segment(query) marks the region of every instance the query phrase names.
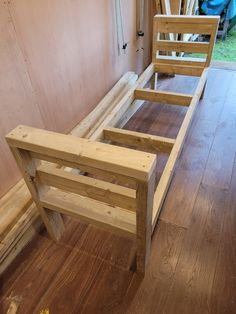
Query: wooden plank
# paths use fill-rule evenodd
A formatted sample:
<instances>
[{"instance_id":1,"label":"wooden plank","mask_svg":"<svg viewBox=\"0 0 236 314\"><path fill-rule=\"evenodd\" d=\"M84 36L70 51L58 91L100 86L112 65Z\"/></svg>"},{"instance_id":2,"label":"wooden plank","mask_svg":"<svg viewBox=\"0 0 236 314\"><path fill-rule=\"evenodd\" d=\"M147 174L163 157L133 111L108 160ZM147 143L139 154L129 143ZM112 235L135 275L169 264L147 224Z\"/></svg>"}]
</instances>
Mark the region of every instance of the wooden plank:
<instances>
[{"instance_id":1,"label":"wooden plank","mask_svg":"<svg viewBox=\"0 0 236 314\"><path fill-rule=\"evenodd\" d=\"M193 23L190 21L186 21L182 23L177 23L174 21L164 22L159 20L157 23L156 28L157 29L159 33L165 33L163 34L169 33L188 34L194 34L211 35L212 31L212 24L204 24L203 20L201 25L201 23Z\"/></svg>"},{"instance_id":2,"label":"wooden plank","mask_svg":"<svg viewBox=\"0 0 236 314\"><path fill-rule=\"evenodd\" d=\"M58 188L66 191L78 194L82 196L88 197L99 201L107 203L112 206L117 206L136 211L136 191L129 188L124 187L114 184L89 177L84 176L77 174L69 173L63 170L50 167L46 165L41 165L37 167L36 176L42 184Z\"/></svg>"},{"instance_id":3,"label":"wooden plank","mask_svg":"<svg viewBox=\"0 0 236 314\"><path fill-rule=\"evenodd\" d=\"M216 269L212 289L212 295L217 297L211 299L212 313L234 313L236 305L232 300L235 300L236 290L235 280L236 276L236 267L235 269L236 261L235 249L236 245L236 196L235 192L236 190L236 158L234 166L232 173L232 178L228 193L228 202L226 201L222 206L224 214L222 230L219 249L217 259ZM222 191L219 187L217 190Z\"/></svg>"},{"instance_id":4,"label":"wooden plank","mask_svg":"<svg viewBox=\"0 0 236 314\"><path fill-rule=\"evenodd\" d=\"M95 131L91 137L91 139L96 140L101 140L103 135L103 128L109 126L114 126L118 123L129 108L135 99L134 96L134 90L138 87L144 87L149 81L154 73L154 64L151 63L141 75L135 84L130 90L110 113L107 117L101 124L99 128Z\"/></svg>"},{"instance_id":5,"label":"wooden plank","mask_svg":"<svg viewBox=\"0 0 236 314\"><path fill-rule=\"evenodd\" d=\"M189 4L190 0L183 0L183 15L187 15L187 11Z\"/></svg>"},{"instance_id":6,"label":"wooden plank","mask_svg":"<svg viewBox=\"0 0 236 314\"><path fill-rule=\"evenodd\" d=\"M178 164L169 189L162 207L161 214L159 219L169 222L187 229L190 225L191 217L198 190L201 183L207 160L215 134L216 122L211 121L210 115L202 115L198 117L197 114L200 108L198 107L194 116L194 120L189 130L183 150L179 159ZM178 196L175 198L172 196L174 195ZM209 104L205 103L204 106Z\"/></svg>"},{"instance_id":7,"label":"wooden plank","mask_svg":"<svg viewBox=\"0 0 236 314\"><path fill-rule=\"evenodd\" d=\"M66 229L59 243L55 243L44 234L37 234L33 240L22 253L9 269L4 276L4 291L7 297L8 296L12 295L14 290L14 295L20 295L23 297L21 307L19 313L40 313L41 309L45 309L49 306L42 307L39 311L34 311L35 305L32 296L37 300L41 299L47 289L53 281L55 277L60 271L64 265L69 266L66 262L72 252L72 248L77 247L78 248L88 230L87 225L83 223L74 222L73 224L71 220L67 219L66 224ZM82 252L74 248L80 256ZM82 270L76 272L84 274ZM18 266L14 268L14 264ZM6 275L9 274L10 278Z\"/></svg>"},{"instance_id":8,"label":"wooden plank","mask_svg":"<svg viewBox=\"0 0 236 314\"><path fill-rule=\"evenodd\" d=\"M104 131L104 139L112 141L121 144L133 146L139 148L141 148L148 151L170 153L175 141L174 139L157 136L144 133L131 131L122 129L114 128L109 127L111 128L105 128Z\"/></svg>"},{"instance_id":9,"label":"wooden plank","mask_svg":"<svg viewBox=\"0 0 236 314\"><path fill-rule=\"evenodd\" d=\"M217 34L219 24L220 20L220 17L218 16L216 17L215 18L215 24L210 35L211 35L210 40L210 46L208 52L207 60L206 65L207 67L211 65L210 64L211 59L214 46Z\"/></svg>"},{"instance_id":10,"label":"wooden plank","mask_svg":"<svg viewBox=\"0 0 236 314\"><path fill-rule=\"evenodd\" d=\"M215 303L219 296L213 294L212 287L215 276L217 257L218 257L223 219L225 211L223 210L227 204L227 192L222 190L203 185L201 185L198 194L191 219L191 223L189 227L186 231L185 238L183 239L181 252L178 259L178 263L175 270L174 280L171 287L171 290L165 303L162 308L162 313L206 313L206 307L208 313L223 313L217 312L210 306L212 296ZM204 286L204 294L201 288ZM226 314L231 312L224 311Z\"/></svg>"},{"instance_id":11,"label":"wooden plank","mask_svg":"<svg viewBox=\"0 0 236 314\"><path fill-rule=\"evenodd\" d=\"M32 199L23 179L21 179L4 197L0 199L0 206L1 210L0 221L0 241L2 241L15 224L21 216L28 208L32 203Z\"/></svg>"},{"instance_id":12,"label":"wooden plank","mask_svg":"<svg viewBox=\"0 0 236 314\"><path fill-rule=\"evenodd\" d=\"M185 106L189 106L190 104L192 99L192 95L172 92L166 91L158 91L146 89L136 89L135 92L135 98L147 101L168 104L178 105Z\"/></svg>"},{"instance_id":13,"label":"wooden plank","mask_svg":"<svg viewBox=\"0 0 236 314\"><path fill-rule=\"evenodd\" d=\"M218 17L216 16L205 16L201 15L197 16L180 15L155 15L154 18L154 22L165 23L174 23L179 24L190 23L194 25L203 24L212 25L214 26Z\"/></svg>"},{"instance_id":14,"label":"wooden plank","mask_svg":"<svg viewBox=\"0 0 236 314\"><path fill-rule=\"evenodd\" d=\"M12 248L22 236L31 225L34 226L35 231L37 231L37 226L41 224L41 220L39 217L37 209L35 205L36 204L32 204L13 226L2 240L1 239L0 246L0 264L5 259L9 252Z\"/></svg>"},{"instance_id":15,"label":"wooden plank","mask_svg":"<svg viewBox=\"0 0 236 314\"><path fill-rule=\"evenodd\" d=\"M99 169L109 171L143 180L148 179L154 163L156 156L148 153L136 151L129 149L110 145L85 139L75 137L70 135L66 135L25 126L19 126L8 134L6 138L10 146L14 146L50 157L57 162L58 158L62 163L65 161L73 165L85 165L98 168Z\"/></svg>"},{"instance_id":16,"label":"wooden plank","mask_svg":"<svg viewBox=\"0 0 236 314\"><path fill-rule=\"evenodd\" d=\"M104 180L115 182L117 181L122 185L127 185L131 188L136 188L136 179L131 177L119 174L115 173L117 172L108 171L90 166L80 164L79 167L77 163L69 162L67 162L58 158L50 157L37 153L30 153L30 156L35 159L44 160L53 163L52 167L57 168L62 168L66 171L69 172L77 170L78 172L83 171L81 172L86 172L90 174L104 178Z\"/></svg>"},{"instance_id":17,"label":"wooden plank","mask_svg":"<svg viewBox=\"0 0 236 314\"><path fill-rule=\"evenodd\" d=\"M172 64L186 66L194 66L205 67L206 62L206 58L202 58L186 57L179 57L158 55L155 58L154 64L155 63L161 64L159 63L168 64Z\"/></svg>"},{"instance_id":18,"label":"wooden plank","mask_svg":"<svg viewBox=\"0 0 236 314\"><path fill-rule=\"evenodd\" d=\"M110 230L114 232L122 233L133 236L136 234L136 222L135 220L136 216L134 212L120 208L116 207L112 207L103 203L87 198L67 192L62 192L64 191L50 189L49 191L41 196L40 201L42 202L43 206L52 210L56 210L62 213L78 218L87 222L91 223L91 222L103 228Z\"/></svg>"},{"instance_id":19,"label":"wooden plank","mask_svg":"<svg viewBox=\"0 0 236 314\"><path fill-rule=\"evenodd\" d=\"M170 6L170 4L169 0L161 0L161 2L162 14L166 15L170 15L171 13Z\"/></svg>"},{"instance_id":20,"label":"wooden plank","mask_svg":"<svg viewBox=\"0 0 236 314\"><path fill-rule=\"evenodd\" d=\"M207 78L208 68L203 70L202 75L200 79L192 100L177 137L166 165L156 189L154 197L153 213L152 220L152 226L153 230L154 230L160 211L163 202L173 175L174 171L175 164L179 155L181 152L187 132L189 128L191 122L199 100Z\"/></svg>"},{"instance_id":21,"label":"wooden plank","mask_svg":"<svg viewBox=\"0 0 236 314\"><path fill-rule=\"evenodd\" d=\"M195 66L184 66L184 67L180 65L169 64L155 63L155 71L159 73L165 73L174 75L175 74L183 75L196 76L201 76L202 73L204 68L203 67Z\"/></svg>"},{"instance_id":22,"label":"wooden plank","mask_svg":"<svg viewBox=\"0 0 236 314\"><path fill-rule=\"evenodd\" d=\"M156 43L155 48L160 51L166 51L185 52L205 53L208 53L209 47L209 43L205 42L189 42L179 41L161 40L157 40Z\"/></svg>"},{"instance_id":23,"label":"wooden plank","mask_svg":"<svg viewBox=\"0 0 236 314\"><path fill-rule=\"evenodd\" d=\"M156 14L162 14L161 1L162 0L155 0L155 4Z\"/></svg>"},{"instance_id":24,"label":"wooden plank","mask_svg":"<svg viewBox=\"0 0 236 314\"><path fill-rule=\"evenodd\" d=\"M146 269L149 261L151 248L152 221L153 198L155 186L155 173L154 170L148 182L138 182L137 195L137 210L136 217L137 237L136 242L137 240L137 271L142 274L145 274Z\"/></svg>"},{"instance_id":25,"label":"wooden plank","mask_svg":"<svg viewBox=\"0 0 236 314\"><path fill-rule=\"evenodd\" d=\"M14 259L30 241L35 235L37 235L42 225L41 220L35 208L33 212L32 209L36 205L31 205L26 213L25 212L19 220L9 232L4 240L3 247L1 248L0 269L0 275L6 270L9 265ZM28 218L30 215L30 220Z\"/></svg>"},{"instance_id":26,"label":"wooden plank","mask_svg":"<svg viewBox=\"0 0 236 314\"><path fill-rule=\"evenodd\" d=\"M40 214L42 219L49 234L53 240L58 241L60 238L64 230L64 224L62 218L60 214L56 212L51 212L44 208L41 204L39 200L39 192L38 188L33 179L32 174L35 174L36 168L34 163L29 155L29 153L18 148L14 147L10 147L10 148L20 170L29 190L34 201Z\"/></svg>"},{"instance_id":27,"label":"wooden plank","mask_svg":"<svg viewBox=\"0 0 236 314\"><path fill-rule=\"evenodd\" d=\"M182 0L169 0L170 2L170 9L171 15L180 15L181 4Z\"/></svg>"},{"instance_id":28,"label":"wooden plank","mask_svg":"<svg viewBox=\"0 0 236 314\"><path fill-rule=\"evenodd\" d=\"M171 15L170 3L169 0L160 0L161 4L161 5L162 12L160 13L167 15ZM164 38L168 40L174 40L175 38L174 39L174 35L173 33L169 33L162 36L164 37ZM173 55L175 54L172 52L168 54ZM154 46L155 42L153 39L153 44ZM154 35L154 32L153 33Z\"/></svg>"},{"instance_id":29,"label":"wooden plank","mask_svg":"<svg viewBox=\"0 0 236 314\"><path fill-rule=\"evenodd\" d=\"M175 277L175 269L177 265L179 256L181 252L182 244L186 230L173 224L168 224L162 221L158 221L158 228L152 238L152 246L150 262L146 273L138 290L134 280L132 280L130 287L125 293L122 304L120 306L118 313L162 313L162 307L167 299L169 294L169 291ZM128 303L127 308L123 308L124 303Z\"/></svg>"},{"instance_id":30,"label":"wooden plank","mask_svg":"<svg viewBox=\"0 0 236 314\"><path fill-rule=\"evenodd\" d=\"M143 105L144 101L138 100L134 100L127 110L123 115L118 121L116 124L116 126L122 128L130 119L141 107Z\"/></svg>"}]
</instances>

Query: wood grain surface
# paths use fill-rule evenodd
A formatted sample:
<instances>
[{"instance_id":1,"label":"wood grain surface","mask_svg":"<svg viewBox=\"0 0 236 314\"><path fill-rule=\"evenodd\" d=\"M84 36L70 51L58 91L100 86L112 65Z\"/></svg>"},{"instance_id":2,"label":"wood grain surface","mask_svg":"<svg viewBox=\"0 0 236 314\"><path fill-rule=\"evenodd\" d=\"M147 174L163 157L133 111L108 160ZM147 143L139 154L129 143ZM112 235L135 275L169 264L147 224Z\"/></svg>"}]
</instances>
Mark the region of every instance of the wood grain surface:
<instances>
[{"instance_id":1,"label":"wood grain surface","mask_svg":"<svg viewBox=\"0 0 236 314\"><path fill-rule=\"evenodd\" d=\"M37 236L16 259L5 274L1 278L1 311L5 313L10 304L10 298L17 295L23 297L17 313L39 313L49 307L50 313L114 313L143 314L150 313L187 314L191 313L232 314L236 312L236 274L235 270L236 242L236 147L234 139L236 121L235 100L235 87L236 77L233 71L211 69L204 98L199 105L164 204L161 216L153 235L150 263L144 279L129 269L132 265L135 252L135 243L131 240L74 220L66 220L66 231L64 236L56 246L44 232ZM186 108L154 104L146 102L125 127L125 129L174 138L183 119ZM190 93L196 85L196 78L180 77L158 79L159 88L182 93ZM159 173L165 164L166 158L165 154L159 153L157 157L157 182Z\"/></svg>"}]
</instances>

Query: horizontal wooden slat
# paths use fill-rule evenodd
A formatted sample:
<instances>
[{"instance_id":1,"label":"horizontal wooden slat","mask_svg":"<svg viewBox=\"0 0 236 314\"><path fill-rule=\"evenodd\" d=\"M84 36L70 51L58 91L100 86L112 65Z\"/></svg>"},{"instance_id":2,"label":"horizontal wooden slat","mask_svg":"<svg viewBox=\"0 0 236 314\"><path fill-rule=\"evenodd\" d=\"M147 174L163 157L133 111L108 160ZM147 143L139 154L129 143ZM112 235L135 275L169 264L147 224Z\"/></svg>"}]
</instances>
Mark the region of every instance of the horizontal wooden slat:
<instances>
[{"instance_id":1,"label":"horizontal wooden slat","mask_svg":"<svg viewBox=\"0 0 236 314\"><path fill-rule=\"evenodd\" d=\"M66 171L45 165L40 165L37 169L37 176L42 184L51 186L70 192L78 194L84 196L89 197L96 200L107 203L112 206L117 206L125 208L131 210L136 211L136 191L132 189L89 177L71 173L66 172Z\"/></svg>"},{"instance_id":2,"label":"horizontal wooden slat","mask_svg":"<svg viewBox=\"0 0 236 314\"><path fill-rule=\"evenodd\" d=\"M156 163L156 156L148 153L133 150L126 148L119 147L85 139L75 137L70 135L66 135L30 127L24 126L18 126L6 136L6 138L10 146L19 148L62 160L79 165L85 165L120 174L129 176L139 180L148 180L150 174Z\"/></svg>"},{"instance_id":3,"label":"horizontal wooden slat","mask_svg":"<svg viewBox=\"0 0 236 314\"><path fill-rule=\"evenodd\" d=\"M156 57L156 51L155 53L155 63L170 64L181 65L186 66L195 66L204 67L206 63L206 58L201 58L187 57L183 57L171 56L157 55Z\"/></svg>"},{"instance_id":4,"label":"horizontal wooden slat","mask_svg":"<svg viewBox=\"0 0 236 314\"><path fill-rule=\"evenodd\" d=\"M77 195L67 192L61 191L57 189L50 189L47 193L41 196L40 200L43 206L46 208L60 212L64 214L67 214L85 221L91 223L95 224L106 229L120 233L124 233L132 236L136 234L136 217L135 213L118 207L112 207L103 203L81 196Z\"/></svg>"},{"instance_id":5,"label":"horizontal wooden slat","mask_svg":"<svg viewBox=\"0 0 236 314\"><path fill-rule=\"evenodd\" d=\"M157 40L155 46L157 50L162 51L166 51L185 52L206 53L208 52L209 47L209 43L203 42L189 42L179 41L161 40Z\"/></svg>"},{"instance_id":6,"label":"horizontal wooden slat","mask_svg":"<svg viewBox=\"0 0 236 314\"><path fill-rule=\"evenodd\" d=\"M198 34L211 35L212 31L212 25L210 24L202 24L182 23L169 22L165 22L163 23L159 21L156 26L156 30L161 33L168 33L189 34Z\"/></svg>"},{"instance_id":7,"label":"horizontal wooden slat","mask_svg":"<svg viewBox=\"0 0 236 314\"><path fill-rule=\"evenodd\" d=\"M137 180L134 178L109 171L103 170L91 166L83 165L79 165L78 167L77 163L70 162L53 157L46 156L39 153L31 152L30 155L33 159L44 160L55 164L54 166L55 168L68 167L67 169L73 170L71 168L79 169L79 171L87 172L88 173L97 176L102 177L102 179L112 182L118 183L116 182L118 182L122 185L128 186L131 188L135 189L137 186Z\"/></svg>"},{"instance_id":8,"label":"horizontal wooden slat","mask_svg":"<svg viewBox=\"0 0 236 314\"><path fill-rule=\"evenodd\" d=\"M187 15L155 15L154 17L154 21L158 21L157 20L163 23L167 23L170 22L179 24L186 23L190 23L194 25L199 24L211 24L216 25L219 18L218 16L206 16L200 15L202 16L194 15L195 16Z\"/></svg>"},{"instance_id":9,"label":"horizontal wooden slat","mask_svg":"<svg viewBox=\"0 0 236 314\"><path fill-rule=\"evenodd\" d=\"M167 64L155 63L155 71L158 73L176 74L182 75L197 76L201 76L202 73L204 68L203 67L193 66L186 66L171 64Z\"/></svg>"},{"instance_id":10,"label":"horizontal wooden slat","mask_svg":"<svg viewBox=\"0 0 236 314\"><path fill-rule=\"evenodd\" d=\"M218 22L218 17L205 17L201 16L197 17L197 16L192 17L186 16L165 16L157 15L154 19L154 30L161 33L169 33L192 34L204 34L209 35L213 34L215 28Z\"/></svg>"},{"instance_id":11,"label":"horizontal wooden slat","mask_svg":"<svg viewBox=\"0 0 236 314\"><path fill-rule=\"evenodd\" d=\"M149 151L169 153L171 150L173 146L175 141L174 139L157 136L152 135L139 132L136 132L122 129L114 128L105 128L104 131L104 138L120 144L128 145L144 149Z\"/></svg>"},{"instance_id":12,"label":"horizontal wooden slat","mask_svg":"<svg viewBox=\"0 0 236 314\"><path fill-rule=\"evenodd\" d=\"M189 106L190 103L192 99L192 95L172 92L162 91L151 90L143 89L136 89L135 92L135 98L138 99L154 102L156 102L168 104L180 105L185 106Z\"/></svg>"}]
</instances>

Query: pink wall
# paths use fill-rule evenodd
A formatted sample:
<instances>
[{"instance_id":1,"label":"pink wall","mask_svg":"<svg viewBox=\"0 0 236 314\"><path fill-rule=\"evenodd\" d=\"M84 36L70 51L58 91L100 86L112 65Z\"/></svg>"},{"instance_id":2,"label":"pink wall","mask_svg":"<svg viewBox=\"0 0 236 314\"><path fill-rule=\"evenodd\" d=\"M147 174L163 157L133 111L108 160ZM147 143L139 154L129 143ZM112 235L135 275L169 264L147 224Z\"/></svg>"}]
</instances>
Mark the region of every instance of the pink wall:
<instances>
[{"instance_id":1,"label":"pink wall","mask_svg":"<svg viewBox=\"0 0 236 314\"><path fill-rule=\"evenodd\" d=\"M136 40L136 0L123 0L123 6L125 30L125 39L129 42L126 54L118 55L117 47L115 21L115 0L73 0L47 0L43 1L35 0L11 0L7 2L1 2L0 17L0 63L1 67L0 110L0 147L1 151L0 160L0 196L16 183L20 175L5 143L4 138L5 134L18 124L22 123L62 132L67 132L75 126L99 101L121 76L125 71L132 70L140 73L150 62L150 47L152 11L151 1L147 1L146 10L146 29L143 43ZM135 52L139 46L144 47L144 51Z\"/></svg>"}]
</instances>

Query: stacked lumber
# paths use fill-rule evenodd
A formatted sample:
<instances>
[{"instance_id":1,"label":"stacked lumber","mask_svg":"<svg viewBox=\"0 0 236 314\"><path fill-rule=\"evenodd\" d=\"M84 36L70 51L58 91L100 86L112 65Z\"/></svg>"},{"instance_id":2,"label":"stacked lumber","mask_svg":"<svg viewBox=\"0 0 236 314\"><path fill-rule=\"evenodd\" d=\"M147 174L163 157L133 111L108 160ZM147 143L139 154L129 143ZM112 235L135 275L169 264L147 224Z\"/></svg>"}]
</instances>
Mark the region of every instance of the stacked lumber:
<instances>
[{"instance_id":1,"label":"stacked lumber","mask_svg":"<svg viewBox=\"0 0 236 314\"><path fill-rule=\"evenodd\" d=\"M30 193L23 179L22 179L0 199L0 274L4 271L17 255L30 241L42 226L42 222L35 205L32 200ZM79 123L71 132L71 134L79 137L90 138L117 105L135 84L138 76L133 72L127 72L115 85L88 116ZM132 104L120 122L121 125L125 123L134 112L141 106L142 102L138 101Z\"/></svg>"},{"instance_id":2,"label":"stacked lumber","mask_svg":"<svg viewBox=\"0 0 236 314\"><path fill-rule=\"evenodd\" d=\"M155 0L156 6L156 14L173 15L195 15L197 6L198 4L198 0Z\"/></svg>"},{"instance_id":3,"label":"stacked lumber","mask_svg":"<svg viewBox=\"0 0 236 314\"><path fill-rule=\"evenodd\" d=\"M197 8L198 4L198 0L155 0L156 8L156 14L161 15L159 14L168 15L195 15L196 13ZM161 39L172 40L178 40L178 34L165 34L163 38ZM192 34L181 34L180 38L182 42L183 41L188 41L192 38ZM170 52L172 53L168 53L168 55L174 56L177 54L174 52ZM164 55L166 54L162 52L163 56Z\"/></svg>"}]
</instances>

